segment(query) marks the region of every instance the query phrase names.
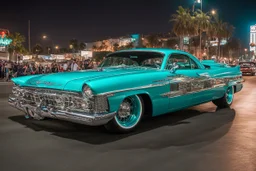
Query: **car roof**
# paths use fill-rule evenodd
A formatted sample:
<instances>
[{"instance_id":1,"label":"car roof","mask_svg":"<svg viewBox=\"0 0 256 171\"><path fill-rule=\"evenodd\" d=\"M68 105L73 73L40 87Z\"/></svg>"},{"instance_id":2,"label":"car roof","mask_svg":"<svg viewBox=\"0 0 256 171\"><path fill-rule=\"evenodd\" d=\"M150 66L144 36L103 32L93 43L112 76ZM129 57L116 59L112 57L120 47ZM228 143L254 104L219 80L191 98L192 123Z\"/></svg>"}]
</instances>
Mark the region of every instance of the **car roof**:
<instances>
[{"instance_id":1,"label":"car roof","mask_svg":"<svg viewBox=\"0 0 256 171\"><path fill-rule=\"evenodd\" d=\"M134 48L132 49L122 50L114 52L114 53L123 52L132 52L136 51L151 52L157 52L166 54L175 53L185 53L189 54L187 52L179 50L164 48Z\"/></svg>"}]
</instances>

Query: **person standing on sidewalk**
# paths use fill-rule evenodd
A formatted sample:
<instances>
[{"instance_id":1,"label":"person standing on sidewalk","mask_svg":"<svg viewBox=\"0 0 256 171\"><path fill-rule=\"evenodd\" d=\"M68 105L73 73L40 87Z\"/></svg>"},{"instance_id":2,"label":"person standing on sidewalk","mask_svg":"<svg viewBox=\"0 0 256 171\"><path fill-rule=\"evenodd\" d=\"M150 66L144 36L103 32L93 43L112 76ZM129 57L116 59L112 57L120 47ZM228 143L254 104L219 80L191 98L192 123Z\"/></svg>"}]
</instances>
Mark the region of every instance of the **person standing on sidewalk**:
<instances>
[{"instance_id":1,"label":"person standing on sidewalk","mask_svg":"<svg viewBox=\"0 0 256 171\"><path fill-rule=\"evenodd\" d=\"M77 63L76 60L77 59L74 59L72 64L71 65L71 71L76 71L80 69L80 68Z\"/></svg>"}]
</instances>

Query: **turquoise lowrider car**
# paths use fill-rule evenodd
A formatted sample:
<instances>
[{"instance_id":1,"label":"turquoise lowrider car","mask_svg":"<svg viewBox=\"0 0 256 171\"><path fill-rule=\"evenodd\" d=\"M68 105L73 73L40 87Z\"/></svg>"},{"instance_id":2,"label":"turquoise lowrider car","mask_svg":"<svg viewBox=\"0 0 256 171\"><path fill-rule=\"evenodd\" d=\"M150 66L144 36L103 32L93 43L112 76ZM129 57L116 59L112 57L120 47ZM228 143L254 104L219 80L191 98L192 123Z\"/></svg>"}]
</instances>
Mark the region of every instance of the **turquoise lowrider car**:
<instances>
[{"instance_id":1,"label":"turquoise lowrider car","mask_svg":"<svg viewBox=\"0 0 256 171\"><path fill-rule=\"evenodd\" d=\"M82 71L50 74L46 75L37 75L27 76L11 79L14 83L13 92L10 96L9 103L13 106L25 112L27 118L31 117L36 119L53 118L62 119L74 122L82 123L88 125L104 125L108 130L122 132L128 132L137 127L143 115L157 116L211 101L220 108L228 107L233 103L234 94L242 89L242 76L239 66L233 67L218 64L214 62L200 62L197 58L186 52L168 49L133 49L115 52L108 55L100 65L98 69Z\"/></svg>"}]
</instances>

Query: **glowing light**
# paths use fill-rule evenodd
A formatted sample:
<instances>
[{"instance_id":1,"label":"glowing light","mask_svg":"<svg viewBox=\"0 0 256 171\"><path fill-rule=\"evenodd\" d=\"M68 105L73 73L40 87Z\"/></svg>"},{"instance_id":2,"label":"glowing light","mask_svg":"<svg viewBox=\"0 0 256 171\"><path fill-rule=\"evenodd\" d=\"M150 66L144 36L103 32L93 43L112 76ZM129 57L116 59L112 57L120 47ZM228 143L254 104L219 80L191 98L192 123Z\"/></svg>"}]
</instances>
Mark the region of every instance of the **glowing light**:
<instances>
[{"instance_id":1,"label":"glowing light","mask_svg":"<svg viewBox=\"0 0 256 171\"><path fill-rule=\"evenodd\" d=\"M48 37L45 35L44 34L43 39L46 39Z\"/></svg>"},{"instance_id":2,"label":"glowing light","mask_svg":"<svg viewBox=\"0 0 256 171\"><path fill-rule=\"evenodd\" d=\"M0 38L0 44L1 46L5 46L9 45L12 41L13 40L5 37L4 38Z\"/></svg>"},{"instance_id":3,"label":"glowing light","mask_svg":"<svg viewBox=\"0 0 256 171\"><path fill-rule=\"evenodd\" d=\"M217 13L215 12L217 11L213 10L211 11L212 15L215 15Z\"/></svg>"},{"instance_id":4,"label":"glowing light","mask_svg":"<svg viewBox=\"0 0 256 171\"><path fill-rule=\"evenodd\" d=\"M55 49L59 49L59 46L55 46Z\"/></svg>"},{"instance_id":5,"label":"glowing light","mask_svg":"<svg viewBox=\"0 0 256 171\"><path fill-rule=\"evenodd\" d=\"M197 0L197 3L201 3L201 0Z\"/></svg>"}]
</instances>

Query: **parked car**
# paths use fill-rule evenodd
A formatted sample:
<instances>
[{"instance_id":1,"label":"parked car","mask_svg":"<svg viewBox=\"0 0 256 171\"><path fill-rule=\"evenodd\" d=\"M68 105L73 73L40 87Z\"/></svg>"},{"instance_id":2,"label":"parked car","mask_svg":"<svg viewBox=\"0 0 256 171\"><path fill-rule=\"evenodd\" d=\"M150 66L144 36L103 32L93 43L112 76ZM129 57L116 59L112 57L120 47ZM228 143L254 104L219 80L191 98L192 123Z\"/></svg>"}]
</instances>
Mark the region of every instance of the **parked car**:
<instances>
[{"instance_id":1,"label":"parked car","mask_svg":"<svg viewBox=\"0 0 256 171\"><path fill-rule=\"evenodd\" d=\"M12 79L15 85L9 99L9 103L13 106L25 112L25 116L41 120L45 118L53 118L62 119L94 126L99 125L104 125L109 131L122 132L129 132L135 129L139 124L143 115L157 116L161 115L211 101L220 108L224 108L228 107L233 103L234 95L242 89L242 74L239 66L231 67L222 64L218 64L213 61L205 61L201 62L196 58L190 54L182 51L167 49L149 49L145 48L119 51L109 54L100 65L98 69L92 70L50 74L46 75L37 75L21 77Z\"/></svg>"},{"instance_id":2,"label":"parked car","mask_svg":"<svg viewBox=\"0 0 256 171\"><path fill-rule=\"evenodd\" d=\"M241 62L239 63L241 70L242 74L245 75L249 75L247 74L254 76L256 72L256 63L254 62Z\"/></svg>"}]
</instances>

